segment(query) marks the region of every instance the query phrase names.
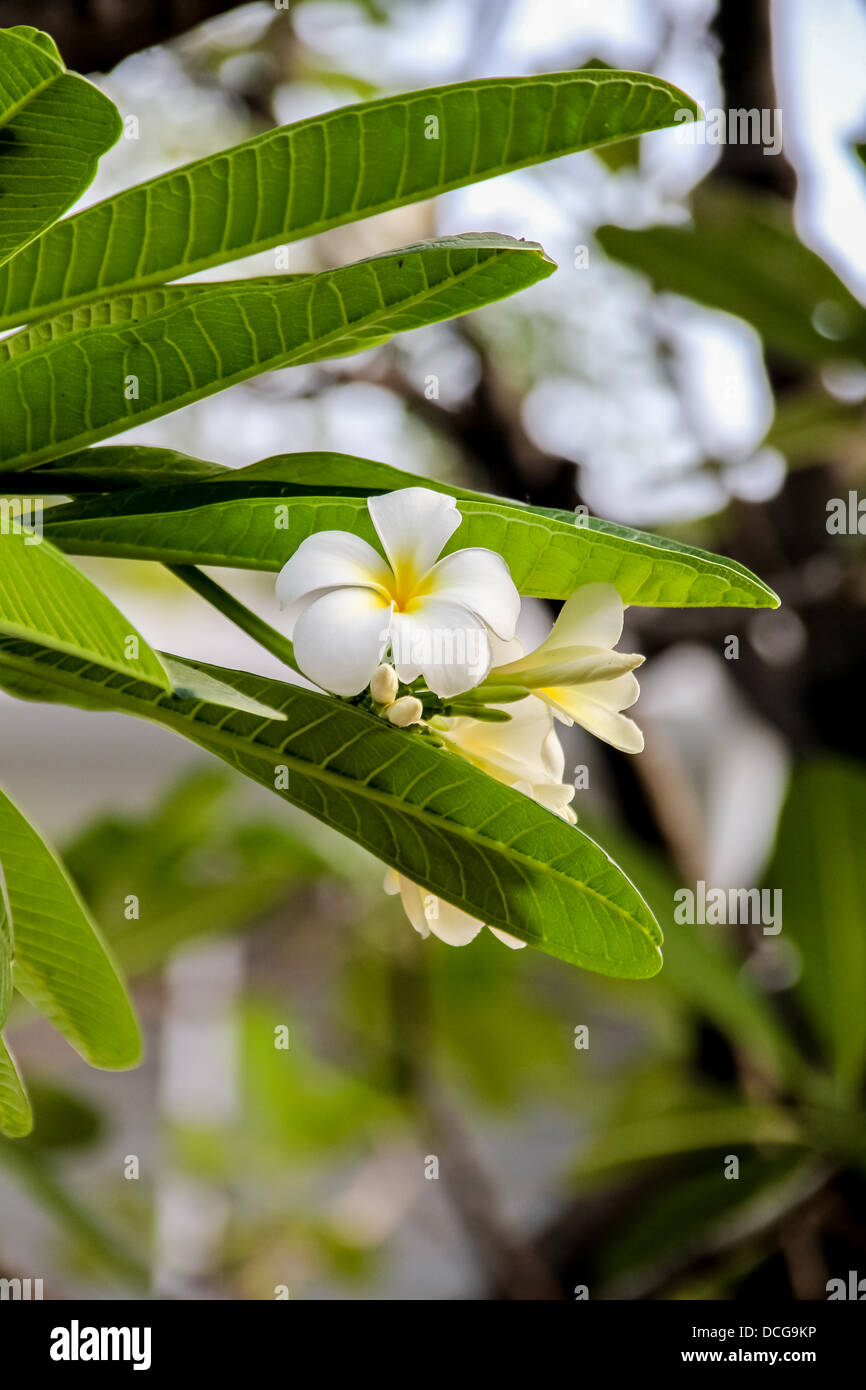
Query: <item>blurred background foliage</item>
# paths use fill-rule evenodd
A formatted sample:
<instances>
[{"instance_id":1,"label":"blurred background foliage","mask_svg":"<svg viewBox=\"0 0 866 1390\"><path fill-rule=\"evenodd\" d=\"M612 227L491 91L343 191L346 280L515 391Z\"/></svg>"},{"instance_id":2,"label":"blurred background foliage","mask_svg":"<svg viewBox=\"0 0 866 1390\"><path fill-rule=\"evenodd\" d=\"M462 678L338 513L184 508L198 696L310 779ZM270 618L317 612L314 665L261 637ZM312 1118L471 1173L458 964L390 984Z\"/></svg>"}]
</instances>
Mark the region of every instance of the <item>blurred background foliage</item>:
<instances>
[{"instance_id":1,"label":"blurred background foliage","mask_svg":"<svg viewBox=\"0 0 866 1390\"><path fill-rule=\"evenodd\" d=\"M631 609L627 645L648 654L637 713L648 751L631 760L576 733L565 740L579 815L641 888L666 932L665 970L649 984L605 981L482 936L462 951L417 939L381 886L381 866L157 732L60 708L37 738L36 711L1 698L4 779L51 832L132 981L150 1047L134 1075L92 1074L23 1008L11 1036L34 1091L37 1125L30 1140L0 1144L0 1275L43 1276L47 1296L275 1297L392 1299L591 1298L811 1299L866 1263L863 1091L866 1068L866 737L861 712L866 656L864 536L828 529L828 503L864 488L866 371L864 103L866 17L856 2L671 0L563 5L554 0L248 3L0 0L0 24L34 23L54 34L67 61L104 85L136 132L107 157L87 201L265 128L376 93L500 73L562 70L594 61L658 72L711 108L768 110L782 126L780 153L676 130L493 181L292 247L294 271L335 264L422 236L477 226L539 239L561 271L518 299L347 360L276 373L129 434L233 465L291 448L342 449L434 476L662 531L736 557L781 593L779 613ZM131 618L163 646L270 673L269 659L150 565L91 562ZM675 924L674 893L697 882L782 891L783 929ZM263 575L219 576L264 613L272 599ZM529 603L525 633L537 637L552 615ZM242 274L273 271L269 253L243 263Z\"/></svg>"}]
</instances>

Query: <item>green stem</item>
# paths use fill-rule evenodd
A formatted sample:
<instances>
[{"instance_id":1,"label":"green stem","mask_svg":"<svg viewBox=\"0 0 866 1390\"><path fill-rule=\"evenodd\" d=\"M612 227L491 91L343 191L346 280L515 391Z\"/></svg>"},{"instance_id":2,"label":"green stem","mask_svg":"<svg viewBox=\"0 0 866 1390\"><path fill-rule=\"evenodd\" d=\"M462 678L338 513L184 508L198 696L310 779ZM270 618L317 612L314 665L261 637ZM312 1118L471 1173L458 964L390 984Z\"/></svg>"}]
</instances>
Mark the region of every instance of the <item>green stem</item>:
<instances>
[{"instance_id":1,"label":"green stem","mask_svg":"<svg viewBox=\"0 0 866 1390\"><path fill-rule=\"evenodd\" d=\"M165 568L220 612L266 650L298 673L302 674L295 660L292 643L195 566L166 564Z\"/></svg>"}]
</instances>

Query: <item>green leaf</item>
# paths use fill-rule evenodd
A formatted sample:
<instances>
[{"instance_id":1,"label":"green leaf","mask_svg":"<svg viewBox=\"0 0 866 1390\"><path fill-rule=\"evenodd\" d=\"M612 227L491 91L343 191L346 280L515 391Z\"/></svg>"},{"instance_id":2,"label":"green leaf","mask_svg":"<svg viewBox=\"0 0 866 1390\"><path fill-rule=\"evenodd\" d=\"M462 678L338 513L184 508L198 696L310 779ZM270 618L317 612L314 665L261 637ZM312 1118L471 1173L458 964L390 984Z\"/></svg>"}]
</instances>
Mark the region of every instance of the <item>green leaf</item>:
<instances>
[{"instance_id":1,"label":"green leaf","mask_svg":"<svg viewBox=\"0 0 866 1390\"><path fill-rule=\"evenodd\" d=\"M82 492L118 490L138 485L153 486L217 478L232 471L220 465L193 458L171 449L139 446L108 445L75 452L59 459L19 473L0 474L0 494L27 493L40 489L50 495L75 495Z\"/></svg>"},{"instance_id":2,"label":"green leaf","mask_svg":"<svg viewBox=\"0 0 866 1390\"><path fill-rule=\"evenodd\" d=\"M626 603L657 606L777 607L779 602L774 592L738 563L673 541L594 518L521 505L431 481L369 461L331 454L285 455L182 487L138 488L53 509L45 531L60 548L73 553L274 571L280 569L302 540L317 530L348 530L379 546L365 501L367 494L414 484L457 495L463 521L443 553L471 546L487 547L503 555L521 594L563 600L580 584L599 580L615 584ZM343 489L351 479L358 495L320 495L331 482ZM140 468L138 449L130 466ZM319 496L306 490L318 486Z\"/></svg>"},{"instance_id":3,"label":"green leaf","mask_svg":"<svg viewBox=\"0 0 866 1390\"><path fill-rule=\"evenodd\" d=\"M797 992L841 1086L853 1094L866 1073L866 930L866 868L862 848L862 828L866 820L866 774L860 766L833 760L809 763L795 772L782 814L774 854L766 875L767 882L782 893L784 937L795 942L803 961Z\"/></svg>"},{"instance_id":4,"label":"green leaf","mask_svg":"<svg viewBox=\"0 0 866 1390\"><path fill-rule=\"evenodd\" d=\"M93 180L100 156L116 142L122 130L121 118L110 100L84 78L67 72L50 37L32 28L20 26L0 30L0 263L6 262L59 218L79 198Z\"/></svg>"},{"instance_id":5,"label":"green leaf","mask_svg":"<svg viewBox=\"0 0 866 1390\"><path fill-rule=\"evenodd\" d=\"M763 442L765 446L778 449L790 467L837 462L854 471L863 468L866 457L864 442L864 422L866 415L862 401L850 402L836 399L818 387L808 386L799 390L788 391L776 399L774 419Z\"/></svg>"},{"instance_id":6,"label":"green leaf","mask_svg":"<svg viewBox=\"0 0 866 1390\"><path fill-rule=\"evenodd\" d=\"M589 813L581 813L581 822L594 838L602 839L628 875L641 884L643 894L665 933L665 957L664 986L694 1015L712 1021L734 1048L745 1057L756 1070L803 1093L812 1078L792 1036L784 1026L772 1003L743 968L743 963L735 948L720 936L718 928L701 924L687 925L673 921L674 894L681 885L673 871L624 832L595 821Z\"/></svg>"},{"instance_id":7,"label":"green leaf","mask_svg":"<svg viewBox=\"0 0 866 1390\"><path fill-rule=\"evenodd\" d=\"M740 317L752 324L769 346L789 357L819 364L831 360L866 359L866 310L822 259L797 239L788 207L771 195L741 194L728 187L712 189L704 185L694 197L694 225L657 226L637 231L607 225L597 235L606 254L648 275L657 290L670 291Z\"/></svg>"},{"instance_id":8,"label":"green leaf","mask_svg":"<svg viewBox=\"0 0 866 1390\"><path fill-rule=\"evenodd\" d=\"M711 1258L722 1251L774 1228L781 1220L802 1206L827 1184L828 1166L795 1151L781 1151L777 1157L743 1154L737 1180L720 1180L720 1164L711 1149L701 1162L690 1153L687 1172L666 1173L664 1187L658 1183L651 1202L641 1203L615 1231L607 1233L602 1254L604 1298L632 1301L657 1290L660 1275L666 1286L679 1270L692 1267L698 1251Z\"/></svg>"},{"instance_id":9,"label":"green leaf","mask_svg":"<svg viewBox=\"0 0 866 1390\"><path fill-rule=\"evenodd\" d=\"M0 529L0 634L28 637L56 650L96 660L109 669L140 676L168 689L171 682L159 659L136 630L103 593L36 531Z\"/></svg>"},{"instance_id":10,"label":"green leaf","mask_svg":"<svg viewBox=\"0 0 866 1390\"><path fill-rule=\"evenodd\" d=\"M14 1060L2 1037L0 1037L0 1133L10 1138L22 1138L29 1134L33 1127L33 1115L28 1097Z\"/></svg>"},{"instance_id":11,"label":"green leaf","mask_svg":"<svg viewBox=\"0 0 866 1390\"><path fill-rule=\"evenodd\" d=\"M490 233L440 238L313 276L287 279L276 287L272 279L214 283L139 322L85 328L11 359L0 368L0 416L4 421L0 461L15 468L38 463L162 415L267 370L354 352L389 339L393 334L448 319L518 291L550 275L555 267L538 245Z\"/></svg>"},{"instance_id":12,"label":"green leaf","mask_svg":"<svg viewBox=\"0 0 866 1390\"><path fill-rule=\"evenodd\" d=\"M0 1030L4 1027L10 1012L13 990L13 960L14 952L11 926L2 873L2 865L0 865Z\"/></svg>"},{"instance_id":13,"label":"green leaf","mask_svg":"<svg viewBox=\"0 0 866 1390\"><path fill-rule=\"evenodd\" d=\"M249 697L239 690L215 678L213 674L178 658L161 653L161 659L170 678L172 691L179 699L199 701L278 721L286 718L279 710Z\"/></svg>"},{"instance_id":14,"label":"green leaf","mask_svg":"<svg viewBox=\"0 0 866 1390\"><path fill-rule=\"evenodd\" d=\"M794 1114L779 1107L764 1105L720 1105L701 1110L688 1110L647 1116L609 1128L595 1139L576 1170L581 1179L613 1168L704 1149L743 1145L805 1145L803 1134Z\"/></svg>"},{"instance_id":15,"label":"green leaf","mask_svg":"<svg viewBox=\"0 0 866 1390\"><path fill-rule=\"evenodd\" d=\"M295 819L277 804L252 817L245 798L237 798L236 780L228 768L210 762L174 785L154 810L141 815L112 814L87 827L73 843L64 845L64 862L84 893L128 976L161 966L189 941L204 936L249 931L274 909L288 910L294 896L327 877L331 883L344 872L344 865L330 866L301 833L310 830L304 817L299 827L284 823ZM130 891L148 904L148 910L134 925L122 918L122 903Z\"/></svg>"},{"instance_id":16,"label":"green leaf","mask_svg":"<svg viewBox=\"0 0 866 1390\"><path fill-rule=\"evenodd\" d=\"M693 101L657 77L618 71L576 71L521 78L496 78L428 89L351 106L272 131L116 195L57 225L6 270L0 270L0 329L112 291L157 284L481 180L615 140L672 125L679 111L698 112ZM431 117L438 121L438 139L432 137Z\"/></svg>"},{"instance_id":17,"label":"green leaf","mask_svg":"<svg viewBox=\"0 0 866 1390\"><path fill-rule=\"evenodd\" d=\"M265 277L253 277L240 282L215 282L162 286L96 299L44 319L37 320L34 324L0 340L0 365L35 349L47 345L68 334L91 328L135 323L165 309L193 306L217 283L236 283L263 288L281 289L309 276L284 274Z\"/></svg>"},{"instance_id":18,"label":"green leaf","mask_svg":"<svg viewBox=\"0 0 866 1390\"><path fill-rule=\"evenodd\" d=\"M106 947L59 861L13 803L0 791L0 852L12 921L15 950L14 977L15 987L48 1019L92 1066L116 1069L136 1065L141 1055L141 1040L133 1011ZM53 655L64 663L71 658Z\"/></svg>"},{"instance_id":19,"label":"green leaf","mask_svg":"<svg viewBox=\"0 0 866 1390\"><path fill-rule=\"evenodd\" d=\"M604 851L574 827L455 756L346 702L261 677L209 667L200 668L245 694L281 710L285 724L169 696L154 687L95 669L26 643L0 640L0 682L9 689L9 675L26 678L34 699L54 690L56 699L140 715L193 740L272 791L287 770L288 786L278 794L358 843L420 885L475 916L559 958L608 975L645 979L661 968L660 931L641 897Z\"/></svg>"}]
</instances>

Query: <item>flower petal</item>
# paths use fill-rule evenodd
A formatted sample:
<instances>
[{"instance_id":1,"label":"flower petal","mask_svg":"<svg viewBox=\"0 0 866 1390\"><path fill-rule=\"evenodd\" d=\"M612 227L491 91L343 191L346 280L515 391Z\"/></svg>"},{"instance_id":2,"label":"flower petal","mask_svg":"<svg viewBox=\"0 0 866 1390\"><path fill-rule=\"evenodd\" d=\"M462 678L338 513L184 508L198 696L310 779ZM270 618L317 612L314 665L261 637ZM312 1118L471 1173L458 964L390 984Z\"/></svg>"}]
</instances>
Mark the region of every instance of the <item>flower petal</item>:
<instances>
[{"instance_id":1,"label":"flower petal","mask_svg":"<svg viewBox=\"0 0 866 1390\"><path fill-rule=\"evenodd\" d=\"M543 692L549 698L553 708L563 710L568 720L576 722L589 732L622 751L632 753L642 752L644 745L643 734L633 720L593 699L588 698L585 687L562 687ZM610 682L599 683L599 690Z\"/></svg>"},{"instance_id":2,"label":"flower petal","mask_svg":"<svg viewBox=\"0 0 866 1390\"><path fill-rule=\"evenodd\" d=\"M483 922L437 897L438 914L430 905L426 920L430 929L439 939L452 946L464 946L473 940L483 928Z\"/></svg>"},{"instance_id":3,"label":"flower petal","mask_svg":"<svg viewBox=\"0 0 866 1390\"><path fill-rule=\"evenodd\" d=\"M411 613L395 612L391 624L392 660L400 680L409 683L422 673L431 690L445 699L469 690L483 680L489 669L491 658L487 627L472 611L456 603L442 602L431 598L420 601Z\"/></svg>"},{"instance_id":4,"label":"flower petal","mask_svg":"<svg viewBox=\"0 0 866 1390\"><path fill-rule=\"evenodd\" d=\"M289 610L289 623L293 623L312 599L332 589L347 586L377 589L390 596L393 577L383 558L363 539L347 532L335 531L320 531L306 538L283 567L276 580L276 595L281 606Z\"/></svg>"},{"instance_id":5,"label":"flower petal","mask_svg":"<svg viewBox=\"0 0 866 1390\"><path fill-rule=\"evenodd\" d=\"M577 646L550 647L546 642L532 652L510 663L498 666L492 674L491 679L501 682L515 681L530 688L547 688L559 685L578 685L585 687L590 684L614 681L621 674L635 669L644 663L644 656L604 648Z\"/></svg>"},{"instance_id":6,"label":"flower petal","mask_svg":"<svg viewBox=\"0 0 866 1390\"><path fill-rule=\"evenodd\" d=\"M455 498L423 487L410 487L367 499L369 513L395 575L412 572L418 579L424 576L437 559L444 546L459 526L462 520Z\"/></svg>"},{"instance_id":7,"label":"flower petal","mask_svg":"<svg viewBox=\"0 0 866 1390\"><path fill-rule=\"evenodd\" d=\"M628 672L612 680L606 680L590 683L582 687L582 693L593 702L615 711L619 711L630 708L637 700L640 694L639 683L633 672Z\"/></svg>"},{"instance_id":8,"label":"flower petal","mask_svg":"<svg viewBox=\"0 0 866 1390\"><path fill-rule=\"evenodd\" d=\"M430 934L430 928L425 911L425 890L402 874L396 874L403 907L412 926L422 938L427 938ZM433 903L439 902L431 893L430 898ZM388 887L386 881L386 892L391 891Z\"/></svg>"},{"instance_id":9,"label":"flower petal","mask_svg":"<svg viewBox=\"0 0 866 1390\"><path fill-rule=\"evenodd\" d=\"M311 681L336 694L346 696L358 694L367 686L382 657L388 638L392 605L377 592L363 588L345 587L331 590L307 605L295 623L293 639L295 656L300 669Z\"/></svg>"},{"instance_id":10,"label":"flower petal","mask_svg":"<svg viewBox=\"0 0 866 1390\"><path fill-rule=\"evenodd\" d=\"M397 870L388 865L385 872L383 887L387 896L394 896L400 892L400 876Z\"/></svg>"},{"instance_id":11,"label":"flower petal","mask_svg":"<svg viewBox=\"0 0 866 1390\"><path fill-rule=\"evenodd\" d=\"M547 650L564 646L583 646L601 648L613 648L621 637L624 617L624 604L614 585L599 583L591 583L580 587L567 599L555 622L551 633L542 645Z\"/></svg>"},{"instance_id":12,"label":"flower petal","mask_svg":"<svg viewBox=\"0 0 866 1390\"><path fill-rule=\"evenodd\" d=\"M418 885L403 875L398 875L402 904L411 923L421 937L427 937L431 932L448 944L458 946L467 945L482 929L483 923Z\"/></svg>"},{"instance_id":13,"label":"flower petal","mask_svg":"<svg viewBox=\"0 0 866 1390\"><path fill-rule=\"evenodd\" d=\"M461 604L473 611L504 641L512 640L520 611L520 597L505 560L493 551L478 547L471 547L454 552L438 561L429 572L428 581L431 595L437 599Z\"/></svg>"},{"instance_id":14,"label":"flower petal","mask_svg":"<svg viewBox=\"0 0 866 1390\"><path fill-rule=\"evenodd\" d=\"M508 723L487 723L467 717L453 720L443 736L463 757L497 779L511 785L519 781L531 786L561 778L564 766L564 755L555 732L551 712L540 698L531 696L502 708L512 716Z\"/></svg>"},{"instance_id":15,"label":"flower petal","mask_svg":"<svg viewBox=\"0 0 866 1390\"><path fill-rule=\"evenodd\" d=\"M575 794L575 786L561 783L549 784L536 783L531 785L522 781L514 783L514 789L524 793L537 803L572 824L576 823L576 816L569 805Z\"/></svg>"},{"instance_id":16,"label":"flower petal","mask_svg":"<svg viewBox=\"0 0 866 1390\"><path fill-rule=\"evenodd\" d=\"M511 949L520 949L525 947L527 943L497 928L489 925L489 929L500 941Z\"/></svg>"}]
</instances>

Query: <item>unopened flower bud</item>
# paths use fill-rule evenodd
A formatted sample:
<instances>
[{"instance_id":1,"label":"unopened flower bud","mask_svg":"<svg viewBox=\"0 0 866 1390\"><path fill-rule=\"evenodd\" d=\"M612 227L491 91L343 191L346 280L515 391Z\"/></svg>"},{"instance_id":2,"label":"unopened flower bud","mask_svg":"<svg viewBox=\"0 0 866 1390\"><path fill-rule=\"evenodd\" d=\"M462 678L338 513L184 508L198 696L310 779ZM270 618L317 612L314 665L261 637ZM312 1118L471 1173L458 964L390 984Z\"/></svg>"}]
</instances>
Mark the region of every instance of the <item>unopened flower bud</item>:
<instances>
[{"instance_id":1,"label":"unopened flower bud","mask_svg":"<svg viewBox=\"0 0 866 1390\"><path fill-rule=\"evenodd\" d=\"M395 669L390 665L382 664L375 671L370 682L370 691L373 701L378 704L389 705L395 700L399 686L399 682Z\"/></svg>"},{"instance_id":2,"label":"unopened flower bud","mask_svg":"<svg viewBox=\"0 0 866 1390\"><path fill-rule=\"evenodd\" d=\"M413 696L403 696L390 705L386 714L388 721L399 727L407 727L420 722L423 715L423 706L420 700Z\"/></svg>"}]
</instances>

